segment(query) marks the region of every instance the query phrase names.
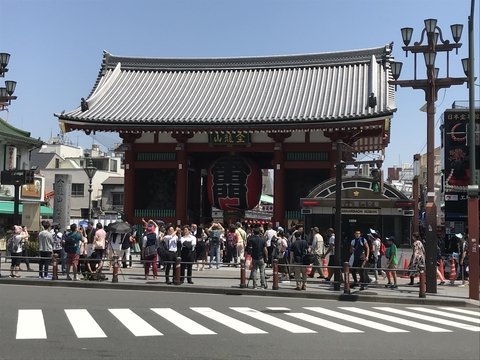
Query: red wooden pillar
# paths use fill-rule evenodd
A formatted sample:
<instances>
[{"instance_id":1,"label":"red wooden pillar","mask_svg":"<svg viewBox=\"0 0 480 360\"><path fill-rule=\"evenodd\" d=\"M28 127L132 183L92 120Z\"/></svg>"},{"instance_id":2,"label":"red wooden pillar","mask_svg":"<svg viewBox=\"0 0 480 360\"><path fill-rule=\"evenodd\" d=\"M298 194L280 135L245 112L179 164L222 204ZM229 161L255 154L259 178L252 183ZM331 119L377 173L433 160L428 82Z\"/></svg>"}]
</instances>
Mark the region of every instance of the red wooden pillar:
<instances>
[{"instance_id":1,"label":"red wooden pillar","mask_svg":"<svg viewBox=\"0 0 480 360\"><path fill-rule=\"evenodd\" d=\"M284 155L282 143L276 143L274 150L274 158L273 162L274 170L274 200L273 221L273 225L276 227L280 226L284 227L286 225L284 215L285 215L284 192L285 191L284 184L285 178L284 159Z\"/></svg>"},{"instance_id":2,"label":"red wooden pillar","mask_svg":"<svg viewBox=\"0 0 480 360\"><path fill-rule=\"evenodd\" d=\"M187 157L187 153L185 149L185 143L179 143L176 148L177 152L177 160L176 193L176 210L175 217L177 221L177 225L181 225L186 223L187 219L187 213L186 215L187 207L187 192L188 194L187 185L188 166Z\"/></svg>"}]
</instances>

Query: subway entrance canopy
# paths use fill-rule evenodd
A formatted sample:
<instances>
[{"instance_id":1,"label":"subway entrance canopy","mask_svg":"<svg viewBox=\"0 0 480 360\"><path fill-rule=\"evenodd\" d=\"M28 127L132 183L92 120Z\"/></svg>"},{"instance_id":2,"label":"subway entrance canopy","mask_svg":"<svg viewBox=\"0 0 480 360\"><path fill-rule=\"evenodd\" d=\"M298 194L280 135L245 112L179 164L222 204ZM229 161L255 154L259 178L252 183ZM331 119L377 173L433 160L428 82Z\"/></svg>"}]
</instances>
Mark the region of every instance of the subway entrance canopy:
<instances>
[{"instance_id":1,"label":"subway entrance canopy","mask_svg":"<svg viewBox=\"0 0 480 360\"><path fill-rule=\"evenodd\" d=\"M213 204L224 211L225 218L241 219L245 211L258 205L261 192L257 181L258 169L274 169L274 203L272 219L275 225L286 225L288 219L300 217L299 199L305 197L313 187L334 176L335 150L331 143L341 140L352 147L351 157L358 153L383 151L390 141L390 125L395 107L390 65L393 60L390 44L382 47L325 53L273 56L222 58L150 58L117 56L104 52L100 71L90 94L79 101L79 107L71 111L55 114L64 132L79 130L89 133L97 131L117 132L123 140L121 148L125 153L125 188L124 209L129 222L139 222L142 217L160 218L175 224L210 221Z\"/></svg>"}]
</instances>

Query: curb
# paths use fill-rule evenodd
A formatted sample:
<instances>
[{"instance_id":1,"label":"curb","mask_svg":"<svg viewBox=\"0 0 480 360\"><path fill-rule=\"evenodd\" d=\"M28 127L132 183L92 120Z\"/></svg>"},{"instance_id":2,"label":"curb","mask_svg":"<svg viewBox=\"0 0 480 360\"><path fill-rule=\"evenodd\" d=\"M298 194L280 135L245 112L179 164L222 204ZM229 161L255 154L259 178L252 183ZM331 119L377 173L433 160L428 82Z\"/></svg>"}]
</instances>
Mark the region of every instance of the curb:
<instances>
[{"instance_id":1,"label":"curb","mask_svg":"<svg viewBox=\"0 0 480 360\"><path fill-rule=\"evenodd\" d=\"M110 289L133 291L147 291L189 293L206 294L235 295L247 295L271 297L312 299L342 301L347 302L363 302L422 305L447 306L462 307L479 307L478 301L467 299L454 300L439 298L410 298L379 296L372 292L364 294L358 292L350 294L338 293L300 292L288 290L257 290L240 288L236 286L228 288L229 287L196 286L188 285L182 286L168 285L152 286L152 283L139 284L125 283L98 282L78 281L77 282L62 280L50 281L30 279L16 280L8 278L0 278L0 284L54 287L87 288L112 290Z\"/></svg>"}]
</instances>

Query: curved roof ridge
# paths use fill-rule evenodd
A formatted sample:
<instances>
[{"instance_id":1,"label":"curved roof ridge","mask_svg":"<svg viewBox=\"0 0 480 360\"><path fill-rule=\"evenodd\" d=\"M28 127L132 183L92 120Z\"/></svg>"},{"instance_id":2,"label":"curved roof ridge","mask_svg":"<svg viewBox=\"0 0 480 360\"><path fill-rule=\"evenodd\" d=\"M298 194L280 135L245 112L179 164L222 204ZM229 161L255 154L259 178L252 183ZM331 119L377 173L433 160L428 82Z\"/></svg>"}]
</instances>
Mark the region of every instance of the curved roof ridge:
<instances>
[{"instance_id":1,"label":"curved roof ridge","mask_svg":"<svg viewBox=\"0 0 480 360\"><path fill-rule=\"evenodd\" d=\"M392 43L380 47L352 50L348 50L329 52L284 55L253 56L227 57L183 58L136 57L130 56L119 56L111 54L104 50L102 66L102 72L114 68L120 61L123 70L141 70L145 71L162 70L194 70L243 69L281 67L326 66L339 64L370 61L372 56L382 59L390 55L392 50Z\"/></svg>"}]
</instances>

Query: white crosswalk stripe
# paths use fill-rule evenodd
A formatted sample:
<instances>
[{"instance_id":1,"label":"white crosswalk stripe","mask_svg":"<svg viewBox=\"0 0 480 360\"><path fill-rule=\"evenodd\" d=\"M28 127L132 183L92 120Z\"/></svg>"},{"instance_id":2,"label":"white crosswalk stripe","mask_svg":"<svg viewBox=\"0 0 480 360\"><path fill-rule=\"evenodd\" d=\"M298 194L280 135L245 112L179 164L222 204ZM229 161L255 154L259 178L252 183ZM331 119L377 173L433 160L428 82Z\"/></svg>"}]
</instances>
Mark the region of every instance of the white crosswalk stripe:
<instances>
[{"instance_id":1,"label":"white crosswalk stripe","mask_svg":"<svg viewBox=\"0 0 480 360\"><path fill-rule=\"evenodd\" d=\"M131 331L133 335L137 336L159 336L164 335L161 333L148 323L129 309L108 309L127 329Z\"/></svg>"},{"instance_id":2,"label":"white crosswalk stripe","mask_svg":"<svg viewBox=\"0 0 480 360\"><path fill-rule=\"evenodd\" d=\"M43 314L42 310L32 309L27 310L18 310L18 317L17 324L16 339L46 339L47 337Z\"/></svg>"},{"instance_id":3,"label":"white crosswalk stripe","mask_svg":"<svg viewBox=\"0 0 480 360\"><path fill-rule=\"evenodd\" d=\"M65 309L65 312L78 338L103 338L107 337L107 336L98 324L86 309Z\"/></svg>"},{"instance_id":4,"label":"white crosswalk stripe","mask_svg":"<svg viewBox=\"0 0 480 360\"><path fill-rule=\"evenodd\" d=\"M283 329L292 333L316 333L316 331L291 323L275 317L247 307L231 307L229 308L240 313L251 317L257 320L265 322L269 324Z\"/></svg>"},{"instance_id":5,"label":"white crosswalk stripe","mask_svg":"<svg viewBox=\"0 0 480 360\"><path fill-rule=\"evenodd\" d=\"M164 318L183 330L191 335L215 335L216 333L192 320L185 316L172 309L168 308L152 308L151 310Z\"/></svg>"},{"instance_id":6,"label":"white crosswalk stripe","mask_svg":"<svg viewBox=\"0 0 480 360\"><path fill-rule=\"evenodd\" d=\"M431 332L451 332L451 330L441 328L405 319L384 314L355 307L339 307L342 309L353 312L369 316L396 323L397 324L404 325L415 328Z\"/></svg>"},{"instance_id":7,"label":"white crosswalk stripe","mask_svg":"<svg viewBox=\"0 0 480 360\"><path fill-rule=\"evenodd\" d=\"M309 314L299 313L287 313L286 315L320 326L342 333L363 333L363 331L346 326L329 321L321 318L315 317Z\"/></svg>"},{"instance_id":8,"label":"white crosswalk stripe","mask_svg":"<svg viewBox=\"0 0 480 360\"><path fill-rule=\"evenodd\" d=\"M480 317L480 312L476 311L471 311L469 310L452 307L440 307L440 309L456 312L473 316Z\"/></svg>"},{"instance_id":9,"label":"white crosswalk stripe","mask_svg":"<svg viewBox=\"0 0 480 360\"><path fill-rule=\"evenodd\" d=\"M191 307L192 310L201 314L226 326L243 334L267 334L267 332L241 321L217 311L207 307Z\"/></svg>"},{"instance_id":10,"label":"white crosswalk stripe","mask_svg":"<svg viewBox=\"0 0 480 360\"><path fill-rule=\"evenodd\" d=\"M439 333L447 333L462 330L480 332L480 327L475 325L480 323L478 313L472 310L444 307L372 307L368 309L356 306L339 306L333 310L323 307L304 307L304 312L293 311L285 307L267 307L262 311L247 307L231 307L222 311L207 307L191 307L180 312L170 308L154 308L148 309L163 318L170 327L175 327L191 335L211 335L222 334L225 328L244 335L260 335L282 331L298 334L314 334L321 331L330 331L353 334L380 331L390 333L406 333L416 330ZM19 309L17 317L16 339L47 339L47 328L50 336L55 337L55 326L58 321L68 322L78 338L107 338L106 329L109 337L119 336L116 332L117 327L112 327L112 322L115 318L132 334L137 337L173 335L170 331L157 329L154 325L160 326L157 319L128 308L118 308L105 311L94 311L95 319L87 309L65 309L66 319L56 318L54 323L42 309ZM205 326L201 324L203 320L210 323ZM384 323L392 323L393 327ZM254 323L249 323L250 318Z\"/></svg>"},{"instance_id":11,"label":"white crosswalk stripe","mask_svg":"<svg viewBox=\"0 0 480 360\"><path fill-rule=\"evenodd\" d=\"M474 319L463 315L453 314L447 312L436 310L426 308L416 307L407 307L407 309L424 312L428 313L445 317L452 318L463 321L471 322L475 323L480 324L480 319Z\"/></svg>"},{"instance_id":12,"label":"white crosswalk stripe","mask_svg":"<svg viewBox=\"0 0 480 360\"><path fill-rule=\"evenodd\" d=\"M470 325L460 323L449 320L443 319L416 313L413 313L406 311L389 307L373 307L376 309L383 311L394 313L405 316L409 317L413 317L419 320L423 320L436 323L441 324L445 326L449 326L463 329L465 330L479 332L480 328Z\"/></svg>"},{"instance_id":13,"label":"white crosswalk stripe","mask_svg":"<svg viewBox=\"0 0 480 360\"><path fill-rule=\"evenodd\" d=\"M357 324L375 329L386 332L391 333L399 333L408 332L408 331L390 326L368 320L369 319L360 318L334 311L325 308L317 307L305 307L305 309L320 313L329 316L339 319L342 319Z\"/></svg>"}]
</instances>

